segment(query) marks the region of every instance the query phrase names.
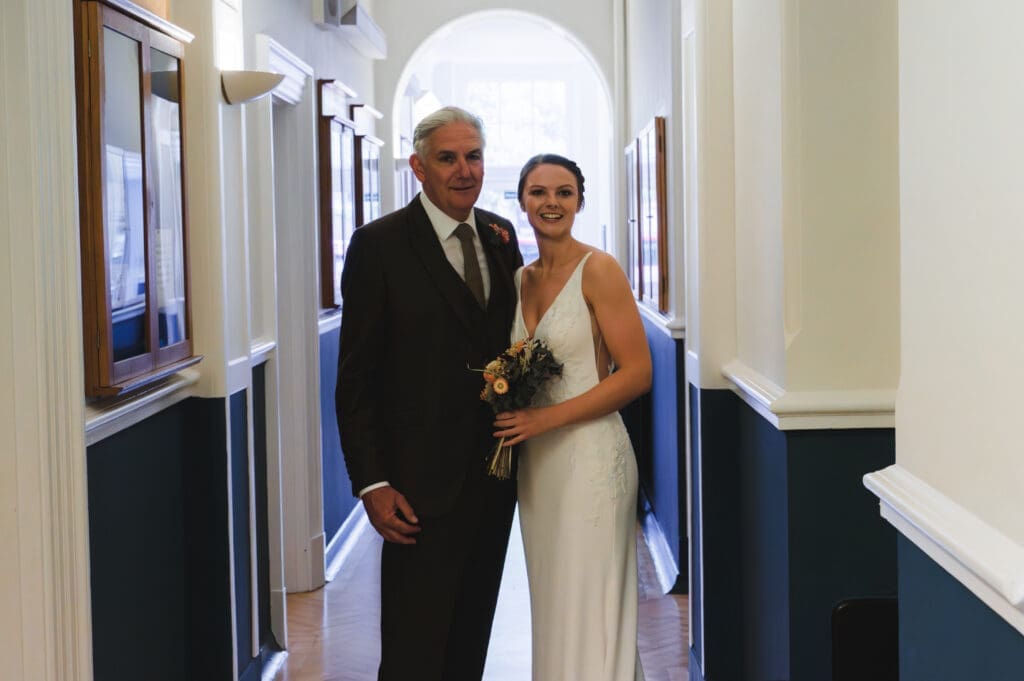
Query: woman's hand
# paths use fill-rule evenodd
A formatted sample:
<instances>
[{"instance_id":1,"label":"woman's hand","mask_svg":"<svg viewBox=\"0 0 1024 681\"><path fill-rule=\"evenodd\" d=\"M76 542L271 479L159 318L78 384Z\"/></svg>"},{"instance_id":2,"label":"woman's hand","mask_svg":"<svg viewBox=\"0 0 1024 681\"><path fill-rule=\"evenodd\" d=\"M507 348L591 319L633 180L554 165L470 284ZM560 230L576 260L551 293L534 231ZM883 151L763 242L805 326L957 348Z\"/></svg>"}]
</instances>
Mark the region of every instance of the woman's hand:
<instances>
[{"instance_id":1,"label":"woman's hand","mask_svg":"<svg viewBox=\"0 0 1024 681\"><path fill-rule=\"evenodd\" d=\"M544 433L557 426L553 421L550 408L529 408L510 412L503 412L496 415L494 425L496 429L494 438L505 438L505 445L516 445L530 438Z\"/></svg>"}]
</instances>

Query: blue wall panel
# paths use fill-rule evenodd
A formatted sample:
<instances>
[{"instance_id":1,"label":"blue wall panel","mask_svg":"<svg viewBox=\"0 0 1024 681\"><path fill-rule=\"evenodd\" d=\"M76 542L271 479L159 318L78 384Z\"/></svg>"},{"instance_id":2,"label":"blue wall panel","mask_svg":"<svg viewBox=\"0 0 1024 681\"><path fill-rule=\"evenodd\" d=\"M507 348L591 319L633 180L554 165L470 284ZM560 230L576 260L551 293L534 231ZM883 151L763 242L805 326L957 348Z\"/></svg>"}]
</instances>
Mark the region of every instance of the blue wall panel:
<instances>
[{"instance_id":1,"label":"blue wall panel","mask_svg":"<svg viewBox=\"0 0 1024 681\"><path fill-rule=\"evenodd\" d=\"M330 542L359 500L351 494L351 487L341 448L336 415L334 394L337 383L337 369L340 329L336 328L320 335L320 400L321 420L324 527L326 542Z\"/></svg>"},{"instance_id":2,"label":"blue wall panel","mask_svg":"<svg viewBox=\"0 0 1024 681\"><path fill-rule=\"evenodd\" d=\"M708 681L737 681L743 677L743 636L740 591L741 577L741 511L737 400L731 392L722 390L696 390L698 401L700 443L694 450L695 461L690 470L701 477L692 482L699 490L701 504L692 521L699 527L700 544L699 591L697 583L689 601L694 609L693 628L695 657Z\"/></svg>"},{"instance_id":3,"label":"blue wall panel","mask_svg":"<svg viewBox=\"0 0 1024 681\"><path fill-rule=\"evenodd\" d=\"M236 647L238 670L246 670L252 660L252 630L250 625L252 614L251 544L249 528L250 506L249 485L247 395L243 389L229 397L229 416L231 451L231 505L235 585L234 590L236 621Z\"/></svg>"},{"instance_id":4,"label":"blue wall panel","mask_svg":"<svg viewBox=\"0 0 1024 681\"><path fill-rule=\"evenodd\" d=\"M1024 678L1024 637L906 538L900 535L898 541L899 597L900 681L1014 681Z\"/></svg>"},{"instance_id":5,"label":"blue wall panel","mask_svg":"<svg viewBox=\"0 0 1024 681\"><path fill-rule=\"evenodd\" d=\"M877 498L863 486L862 478L865 474L891 465L895 459L894 431L890 429L860 429L856 430L788 431L789 527L790 536L792 676L793 680L826 678L831 669L831 644L830 625L833 610L840 600L896 596L896 544L894 528L880 516Z\"/></svg>"},{"instance_id":6,"label":"blue wall panel","mask_svg":"<svg viewBox=\"0 0 1024 681\"><path fill-rule=\"evenodd\" d=\"M894 433L892 429L780 431L729 390L692 390L700 403L690 416L699 424L692 466L699 503L694 512L694 535L701 539L700 552L695 555L693 607L695 643L703 642L704 656L695 644L694 658L702 668L696 677L714 681L820 681L831 678L831 615L841 600L894 595L896 590L895 540L892 528L879 517L877 504L861 483L863 474L890 465L894 459Z\"/></svg>"},{"instance_id":7,"label":"blue wall panel","mask_svg":"<svg viewBox=\"0 0 1024 681\"><path fill-rule=\"evenodd\" d=\"M674 339L656 324L645 318L644 322L653 365L652 387L647 402L649 410L648 428L646 441L649 451L639 456L642 466L650 468L647 476L641 475L641 479L659 525L666 537L679 570L679 577L673 589L675 593L685 593L688 588L688 565L686 536L683 530L686 522L685 445L685 405L686 387L683 339Z\"/></svg>"},{"instance_id":8,"label":"blue wall panel","mask_svg":"<svg viewBox=\"0 0 1024 681\"><path fill-rule=\"evenodd\" d=\"M742 402L737 409L739 460L739 480L741 577L740 592L742 614L744 679L751 681L773 681L790 678L790 607L790 552L786 437Z\"/></svg>"},{"instance_id":9,"label":"blue wall panel","mask_svg":"<svg viewBox=\"0 0 1024 681\"><path fill-rule=\"evenodd\" d=\"M153 681L209 678L230 679L232 666L230 575L228 558L227 441L224 400L190 398L87 448L94 679L101 681L144 678Z\"/></svg>"}]
</instances>

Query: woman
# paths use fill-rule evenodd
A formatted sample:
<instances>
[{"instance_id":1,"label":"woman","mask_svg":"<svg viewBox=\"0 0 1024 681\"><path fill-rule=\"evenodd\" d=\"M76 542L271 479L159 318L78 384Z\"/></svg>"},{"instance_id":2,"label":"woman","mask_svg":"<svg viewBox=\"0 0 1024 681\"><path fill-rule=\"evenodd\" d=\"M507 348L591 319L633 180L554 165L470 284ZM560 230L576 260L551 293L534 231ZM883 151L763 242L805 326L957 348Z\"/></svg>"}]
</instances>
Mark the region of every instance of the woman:
<instances>
[{"instance_id":1,"label":"woman","mask_svg":"<svg viewBox=\"0 0 1024 681\"><path fill-rule=\"evenodd\" d=\"M643 678L636 643L637 602L636 523L637 468L630 441L617 410L650 388L651 362L642 323L627 280L614 257L574 239L571 231L577 212L583 207L584 178L575 162L549 153L531 158L521 172L517 194L536 236L539 258L516 272L519 301L513 322L512 341L531 336L544 339L563 366L562 378L551 380L542 390L534 408L497 414L495 435L514 445L520 443L518 491L532 613L533 681L634 681Z\"/></svg>"}]
</instances>

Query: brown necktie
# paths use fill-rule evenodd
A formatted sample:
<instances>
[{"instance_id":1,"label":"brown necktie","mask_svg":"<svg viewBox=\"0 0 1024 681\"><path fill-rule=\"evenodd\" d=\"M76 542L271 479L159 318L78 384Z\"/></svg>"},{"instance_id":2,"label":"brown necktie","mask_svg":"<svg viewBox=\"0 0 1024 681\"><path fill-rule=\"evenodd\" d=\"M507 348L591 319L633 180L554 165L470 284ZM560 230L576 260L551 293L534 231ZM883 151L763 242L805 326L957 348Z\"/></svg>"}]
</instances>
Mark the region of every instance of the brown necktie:
<instances>
[{"instance_id":1,"label":"brown necktie","mask_svg":"<svg viewBox=\"0 0 1024 681\"><path fill-rule=\"evenodd\" d=\"M473 241L474 231L472 227L465 223L460 223L456 228L454 233L461 243L464 265L464 281L482 308L486 308L486 302L484 296L483 281L475 247Z\"/></svg>"}]
</instances>

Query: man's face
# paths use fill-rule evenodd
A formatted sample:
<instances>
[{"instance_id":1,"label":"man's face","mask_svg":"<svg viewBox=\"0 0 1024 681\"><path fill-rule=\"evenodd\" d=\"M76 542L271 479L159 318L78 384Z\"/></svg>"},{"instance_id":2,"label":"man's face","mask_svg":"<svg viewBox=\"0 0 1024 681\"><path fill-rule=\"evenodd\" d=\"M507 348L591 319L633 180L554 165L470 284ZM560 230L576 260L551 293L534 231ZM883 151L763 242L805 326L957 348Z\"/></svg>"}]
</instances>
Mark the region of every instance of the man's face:
<instances>
[{"instance_id":1,"label":"man's face","mask_svg":"<svg viewBox=\"0 0 1024 681\"><path fill-rule=\"evenodd\" d=\"M453 122L436 129L427 140L427 154L423 157L414 153L410 159L410 164L416 176L421 183L423 191L433 204L455 220L463 221L467 219L480 194L484 173L482 139L473 126L463 122Z\"/></svg>"}]
</instances>

